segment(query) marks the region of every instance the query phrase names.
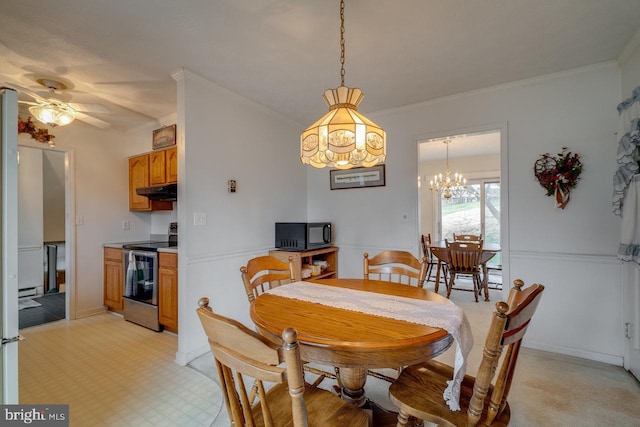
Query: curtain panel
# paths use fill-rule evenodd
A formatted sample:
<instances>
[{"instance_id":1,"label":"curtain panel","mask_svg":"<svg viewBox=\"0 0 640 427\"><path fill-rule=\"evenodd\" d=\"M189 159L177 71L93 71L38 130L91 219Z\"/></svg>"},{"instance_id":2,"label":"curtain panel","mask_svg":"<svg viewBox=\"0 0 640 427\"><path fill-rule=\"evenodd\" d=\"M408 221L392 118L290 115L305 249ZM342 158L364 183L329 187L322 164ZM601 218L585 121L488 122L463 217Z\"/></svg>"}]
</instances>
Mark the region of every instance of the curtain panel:
<instances>
[{"instance_id":1,"label":"curtain panel","mask_svg":"<svg viewBox=\"0 0 640 427\"><path fill-rule=\"evenodd\" d=\"M613 213L622 216L621 237L618 252L618 259L640 263L640 168L639 164L640 154L640 86L633 90L632 96L619 104L617 108L620 117L618 134L620 138L617 150L617 159L618 167L613 179Z\"/></svg>"}]
</instances>

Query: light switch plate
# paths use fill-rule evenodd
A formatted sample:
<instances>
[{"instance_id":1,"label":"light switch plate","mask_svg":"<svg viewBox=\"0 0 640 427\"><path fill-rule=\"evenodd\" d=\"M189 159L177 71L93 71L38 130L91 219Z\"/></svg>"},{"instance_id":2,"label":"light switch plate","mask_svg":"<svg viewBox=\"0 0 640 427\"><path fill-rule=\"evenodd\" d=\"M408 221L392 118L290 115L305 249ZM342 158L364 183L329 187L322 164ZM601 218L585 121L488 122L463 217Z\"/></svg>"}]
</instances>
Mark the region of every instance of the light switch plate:
<instances>
[{"instance_id":1,"label":"light switch plate","mask_svg":"<svg viewBox=\"0 0 640 427\"><path fill-rule=\"evenodd\" d=\"M207 216L205 212L194 212L194 226L203 226L207 224Z\"/></svg>"}]
</instances>

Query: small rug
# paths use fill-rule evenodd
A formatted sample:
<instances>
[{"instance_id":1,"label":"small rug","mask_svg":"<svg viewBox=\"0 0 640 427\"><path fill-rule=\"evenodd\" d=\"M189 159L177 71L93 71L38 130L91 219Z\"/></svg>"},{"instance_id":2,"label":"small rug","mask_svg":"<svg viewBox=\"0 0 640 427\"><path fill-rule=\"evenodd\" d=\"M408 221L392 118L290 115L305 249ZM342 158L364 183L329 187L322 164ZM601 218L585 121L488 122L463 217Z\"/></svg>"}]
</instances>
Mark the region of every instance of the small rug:
<instances>
[{"instance_id":1,"label":"small rug","mask_svg":"<svg viewBox=\"0 0 640 427\"><path fill-rule=\"evenodd\" d=\"M21 299L18 301L19 305L19 310L22 310L28 308L32 308L41 306L42 304L33 300L29 298L24 298L26 299Z\"/></svg>"}]
</instances>

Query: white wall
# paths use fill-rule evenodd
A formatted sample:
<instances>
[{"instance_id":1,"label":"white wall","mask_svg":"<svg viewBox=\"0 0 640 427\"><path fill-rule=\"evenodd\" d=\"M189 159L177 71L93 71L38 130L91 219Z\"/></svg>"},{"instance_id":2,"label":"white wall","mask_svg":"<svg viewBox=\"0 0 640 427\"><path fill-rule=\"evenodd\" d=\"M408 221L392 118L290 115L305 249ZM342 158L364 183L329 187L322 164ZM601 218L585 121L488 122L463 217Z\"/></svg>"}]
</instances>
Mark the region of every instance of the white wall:
<instances>
[{"instance_id":1,"label":"white wall","mask_svg":"<svg viewBox=\"0 0 640 427\"><path fill-rule=\"evenodd\" d=\"M640 29L634 38L629 44L625 50L628 54L621 63L621 95L620 100L624 100L631 96L633 90L640 85Z\"/></svg>"},{"instance_id":2,"label":"white wall","mask_svg":"<svg viewBox=\"0 0 640 427\"><path fill-rule=\"evenodd\" d=\"M19 289L36 288L38 293L42 293L43 289L44 272L43 263L43 159L41 150L24 147L19 147L19 153L20 159L18 169L18 279Z\"/></svg>"},{"instance_id":3,"label":"white wall","mask_svg":"<svg viewBox=\"0 0 640 427\"><path fill-rule=\"evenodd\" d=\"M83 317L103 311L103 243L140 240L148 238L149 232L148 219L139 214L134 214L128 211L128 166L126 158L129 141L122 133L112 129L101 130L77 121L66 127L59 127L54 130L57 151L65 152L67 162L72 157L74 169L68 171L67 181L75 182L75 211L66 213L71 217L67 223L74 227L75 237L75 263L76 269L74 303L75 317ZM19 145L47 149L47 145L36 142L26 134L20 134ZM123 220L129 220L132 228L126 231L121 229ZM83 225L75 225L75 217L82 217Z\"/></svg>"},{"instance_id":4,"label":"white wall","mask_svg":"<svg viewBox=\"0 0 640 427\"><path fill-rule=\"evenodd\" d=\"M65 153L52 150L42 150L43 160L43 208L44 212L43 219L44 242L64 242L65 236Z\"/></svg>"},{"instance_id":5,"label":"white wall","mask_svg":"<svg viewBox=\"0 0 640 427\"><path fill-rule=\"evenodd\" d=\"M619 101L620 82L619 71L615 62L585 68L459 95L385 112L371 113L370 118L386 130L388 142L386 168L387 182L385 187L351 190L329 191L328 170L307 170L308 219L327 218L335 222L336 240L340 250L340 277L361 277L362 252L374 253L383 249L406 249L418 254L417 142L423 135L446 134L452 130L487 126L497 123L508 123L508 151L501 154L508 156L508 203L509 227L503 247L510 248L510 277L505 277L505 284L521 277L526 283L539 282L547 287L526 341L528 346L622 365L623 337L621 314L622 300L619 265L615 259L619 221L611 212L611 178L615 169L617 120L615 107ZM543 152L557 153L564 145L583 156L584 171L567 207L560 211L535 180L532 172L533 164ZM409 214L409 222L401 220L405 212Z\"/></svg>"},{"instance_id":6,"label":"white wall","mask_svg":"<svg viewBox=\"0 0 640 427\"><path fill-rule=\"evenodd\" d=\"M179 265L179 349L176 360L183 363L208 350L208 345L195 311L198 299L205 296L210 298L212 307L219 313L232 316L250 326L249 306L240 275L239 269L249 258L267 253L268 249L273 248L275 222L285 220L306 219L306 168L300 163L298 143L301 125L233 93L186 70L181 70L174 77L178 83L178 123L179 181L178 215L180 242ZM206 214L206 225L195 227L193 219L196 212ZM227 193L227 182L230 178L237 180L237 193Z\"/></svg>"}]
</instances>

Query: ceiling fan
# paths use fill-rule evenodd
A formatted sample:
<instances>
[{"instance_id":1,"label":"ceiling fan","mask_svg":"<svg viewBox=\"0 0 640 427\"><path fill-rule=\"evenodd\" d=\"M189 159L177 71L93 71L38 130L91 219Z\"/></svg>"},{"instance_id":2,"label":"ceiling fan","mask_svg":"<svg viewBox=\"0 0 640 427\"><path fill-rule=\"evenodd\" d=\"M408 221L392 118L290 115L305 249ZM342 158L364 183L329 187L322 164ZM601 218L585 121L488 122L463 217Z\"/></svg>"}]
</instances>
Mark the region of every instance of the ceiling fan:
<instances>
[{"instance_id":1,"label":"ceiling fan","mask_svg":"<svg viewBox=\"0 0 640 427\"><path fill-rule=\"evenodd\" d=\"M68 102L71 98L71 94L64 92L73 88L72 82L65 82L60 79L53 77L38 77L34 79L38 84L49 90L42 95L27 88L13 84L6 84L9 86L31 97L35 102L25 101L18 101L20 103L28 105L29 112L38 120L50 126L62 126L70 124L76 118L87 123L100 128L106 128L110 126L110 123L86 113L109 113L108 109L102 105L98 104L74 103Z\"/></svg>"}]
</instances>

